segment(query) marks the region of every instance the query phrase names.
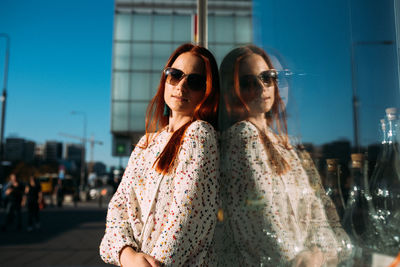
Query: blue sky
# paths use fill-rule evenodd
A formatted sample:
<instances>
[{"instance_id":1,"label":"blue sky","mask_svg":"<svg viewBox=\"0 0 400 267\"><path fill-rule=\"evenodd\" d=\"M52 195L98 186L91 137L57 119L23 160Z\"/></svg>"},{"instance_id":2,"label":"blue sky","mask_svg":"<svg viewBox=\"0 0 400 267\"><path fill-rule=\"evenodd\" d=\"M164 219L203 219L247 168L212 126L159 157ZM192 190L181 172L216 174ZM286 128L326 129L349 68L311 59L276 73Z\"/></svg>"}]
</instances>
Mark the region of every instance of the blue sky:
<instances>
[{"instance_id":1,"label":"blue sky","mask_svg":"<svg viewBox=\"0 0 400 267\"><path fill-rule=\"evenodd\" d=\"M5 138L12 135L42 143L48 140L58 140L64 142L80 142L59 135L60 131L78 136L83 136L83 116L71 115L71 111L82 111L87 114L88 124L87 132L88 137L93 134L95 139L103 141L104 145L95 147L94 161L102 161L108 165L116 165L120 160L111 156L110 107L112 47L113 19L114 1L110 0L93 1L89 0L72 0L66 1L42 0L38 1L28 0L21 1L9 0L0 0L0 32L9 34L11 40L10 53L7 108L6 115ZM3 79L5 41L0 38L0 61L1 85Z\"/></svg>"},{"instance_id":2,"label":"blue sky","mask_svg":"<svg viewBox=\"0 0 400 267\"><path fill-rule=\"evenodd\" d=\"M94 160L102 161L108 165L117 165L120 159L111 157L110 107L113 18L114 0L36 0L0 0L0 33L6 33L11 37L11 42L5 136L16 136L41 143L51 139L65 142L77 142L58 134L62 132L78 136L83 134L83 116L71 115L71 111L84 111L88 116L88 137L93 134L96 139L104 142L104 146L95 146ZM352 103L351 29L350 16L352 12L353 34L354 41L394 40L393 18L387 15L391 7L371 0L353 1L353 11L351 12L347 0L316 2L312 0L282 2L271 0L267 1L255 1L254 12L255 43L276 51L286 60L288 66L293 72L307 74L293 77L290 99L290 126L294 133L301 135L303 141L320 144L344 138L353 141ZM355 79L357 83L360 100L361 144L366 144L377 141L378 123L384 114L384 108L388 106L398 106L399 100L398 93L397 62L393 55L394 46L353 46L356 70ZM4 39L0 39L0 80L2 85L5 44Z\"/></svg>"}]
</instances>

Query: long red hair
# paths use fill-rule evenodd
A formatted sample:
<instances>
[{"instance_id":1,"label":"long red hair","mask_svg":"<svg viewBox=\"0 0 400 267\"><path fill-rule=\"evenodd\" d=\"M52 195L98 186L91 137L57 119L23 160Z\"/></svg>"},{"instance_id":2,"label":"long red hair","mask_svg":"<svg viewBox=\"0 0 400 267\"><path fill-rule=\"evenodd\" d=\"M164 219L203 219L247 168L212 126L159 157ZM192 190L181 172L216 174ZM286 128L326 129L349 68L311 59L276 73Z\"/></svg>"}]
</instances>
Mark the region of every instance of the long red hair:
<instances>
[{"instance_id":1,"label":"long red hair","mask_svg":"<svg viewBox=\"0 0 400 267\"><path fill-rule=\"evenodd\" d=\"M164 149L155 162L157 171L164 174L170 172L173 167L183 139L186 130L191 123L196 120L203 120L208 122L217 129L217 118L219 97L220 93L219 88L219 82L218 67L215 59L210 51L203 47L188 43L180 46L172 53L164 68L171 67L178 56L184 53L189 52L203 60L206 79L206 89L203 98L195 108L193 114L192 120L190 121L174 132ZM146 132L146 142L144 147L147 147L151 141L151 137L157 135L164 127L168 125L169 117L164 115L164 109L166 104L164 99L165 83L165 75L162 73L156 95L151 100L147 109L145 126Z\"/></svg>"},{"instance_id":2,"label":"long red hair","mask_svg":"<svg viewBox=\"0 0 400 267\"><path fill-rule=\"evenodd\" d=\"M253 45L246 45L246 46L235 48L226 55L221 64L220 71L223 107L220 116L220 123L222 128L226 129L237 122L245 120L249 117L249 108L246 102L243 98L241 94L239 79L240 74L239 71L241 62L246 58L254 54L261 56L264 60L270 69L275 69L267 53L262 49ZM277 82L274 80L274 102L270 110L265 115L268 126L275 130L278 138L286 148L290 148L288 136L287 123L286 119L285 106L280 96ZM265 134L260 131L260 135L268 156L272 159L275 165L275 169L278 174L284 174L289 168L288 162L281 158L269 139Z\"/></svg>"}]
</instances>

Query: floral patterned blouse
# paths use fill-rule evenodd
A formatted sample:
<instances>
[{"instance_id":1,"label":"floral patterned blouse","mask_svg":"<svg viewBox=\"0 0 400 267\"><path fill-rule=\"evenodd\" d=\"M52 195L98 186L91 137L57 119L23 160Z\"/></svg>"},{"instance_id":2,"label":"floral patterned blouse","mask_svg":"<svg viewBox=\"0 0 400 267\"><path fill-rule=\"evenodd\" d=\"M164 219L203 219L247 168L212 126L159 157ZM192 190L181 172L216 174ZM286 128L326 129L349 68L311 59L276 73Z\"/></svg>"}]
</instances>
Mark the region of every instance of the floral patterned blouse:
<instances>
[{"instance_id":1,"label":"floral patterned blouse","mask_svg":"<svg viewBox=\"0 0 400 267\"><path fill-rule=\"evenodd\" d=\"M179 151L173 172L165 175L158 173L153 165L157 157L163 150L172 134L165 130L158 134L145 149L139 148L147 141L144 135L133 151L121 182L108 207L106 230L100 246L100 255L105 262L120 266L119 257L121 249L129 245L136 250L152 256L166 266L205 266L214 261L211 245L216 222L216 215L218 206L217 199L219 168L219 156L217 146L216 132L208 122L198 120L192 123L187 129Z\"/></svg>"},{"instance_id":2,"label":"floral patterned blouse","mask_svg":"<svg viewBox=\"0 0 400 267\"><path fill-rule=\"evenodd\" d=\"M329 255L341 259L349 253L350 241L340 224L334 205L324 191L317 171L307 153L297 154L295 149L288 149L281 144L271 130L267 135L278 153L286 160L290 167L286 173L279 175L272 171L272 161L268 157L257 129L251 122L243 121L232 126L222 137L221 181L225 214L224 226L225 254L220 259L221 266L290 266L291 262L298 253L316 246ZM229 243L229 236L233 237L231 247Z\"/></svg>"}]
</instances>

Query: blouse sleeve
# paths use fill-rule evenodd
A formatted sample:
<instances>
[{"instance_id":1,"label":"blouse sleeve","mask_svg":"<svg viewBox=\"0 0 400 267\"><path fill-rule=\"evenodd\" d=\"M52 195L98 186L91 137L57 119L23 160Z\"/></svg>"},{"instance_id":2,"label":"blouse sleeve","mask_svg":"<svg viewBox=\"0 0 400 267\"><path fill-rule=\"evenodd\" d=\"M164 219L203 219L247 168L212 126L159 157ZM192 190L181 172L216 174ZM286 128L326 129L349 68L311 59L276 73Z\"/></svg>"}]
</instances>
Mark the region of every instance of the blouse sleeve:
<instances>
[{"instance_id":1,"label":"blouse sleeve","mask_svg":"<svg viewBox=\"0 0 400 267\"><path fill-rule=\"evenodd\" d=\"M217 180L219 164L219 155L218 155L216 134L213 128L208 123L201 121L197 121L191 124L186 131L182 145L180 149L172 187L173 193L173 202L170 207L168 217L165 221L164 229L158 239L151 254L157 259L167 266L181 266L204 265L204 259L210 247L216 223L217 204Z\"/></svg>"},{"instance_id":2,"label":"blouse sleeve","mask_svg":"<svg viewBox=\"0 0 400 267\"><path fill-rule=\"evenodd\" d=\"M136 147L132 153L120 184L117 190L113 196L108 206L105 235L103 237L100 246L100 255L104 262L120 266L119 256L121 251L125 246L129 246L137 250L139 245L135 241L135 229L142 227L137 219L135 214L129 214L128 207L130 205L134 206L136 203L129 203L136 199L128 196L135 193L131 189L131 183L134 165L134 162L140 148ZM134 227L131 223L134 222Z\"/></svg>"},{"instance_id":3,"label":"blouse sleeve","mask_svg":"<svg viewBox=\"0 0 400 267\"><path fill-rule=\"evenodd\" d=\"M259 147L259 140L258 133L245 125L239 124L226 135L223 140L224 154L225 156L222 162L223 176L225 180L226 192L224 202L224 206L227 212L227 219L234 236L236 249L242 254L239 257L250 265L271 264L285 265L293 255L289 255L291 251L294 251L295 241L287 232L279 217L280 212L266 199L273 194L268 189L259 183L267 178L271 181L271 168L263 169L265 159L262 159L256 151Z\"/></svg>"},{"instance_id":4,"label":"blouse sleeve","mask_svg":"<svg viewBox=\"0 0 400 267\"><path fill-rule=\"evenodd\" d=\"M311 219L306 244L307 242L307 247L318 246L331 257L337 257L339 261L342 261L350 256L352 246L350 239L342 227L335 206L330 198L326 194L324 189L318 172L308 152L302 151L300 156L304 168L308 176L309 182L314 191L310 196L311 209Z\"/></svg>"}]
</instances>

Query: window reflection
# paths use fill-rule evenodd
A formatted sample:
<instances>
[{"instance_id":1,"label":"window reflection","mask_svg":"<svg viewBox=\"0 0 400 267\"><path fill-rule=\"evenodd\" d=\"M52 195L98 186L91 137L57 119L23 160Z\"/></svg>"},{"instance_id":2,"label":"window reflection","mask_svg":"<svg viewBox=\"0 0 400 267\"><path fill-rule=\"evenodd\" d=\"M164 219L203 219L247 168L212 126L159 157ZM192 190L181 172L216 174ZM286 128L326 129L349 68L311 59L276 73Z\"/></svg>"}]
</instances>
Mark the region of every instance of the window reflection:
<instances>
[{"instance_id":1,"label":"window reflection","mask_svg":"<svg viewBox=\"0 0 400 267\"><path fill-rule=\"evenodd\" d=\"M292 146L287 130L286 109L289 85L285 79L279 84L279 73L266 53L256 46L249 45L244 47L237 48L228 53L223 60L220 68L222 97L221 114L221 180L224 215L225 247L231 247L224 250L228 257L222 259L225 263L233 257L235 262L242 266L285 266L302 262L306 266L313 264L321 267L324 263L335 264L346 259L351 251L350 239L342 228L335 206L323 188L319 174L310 156L302 146ZM280 98L281 91L286 99L286 103ZM277 69L282 69L282 64L276 63ZM278 90L281 83L283 89Z\"/></svg>"}]
</instances>

